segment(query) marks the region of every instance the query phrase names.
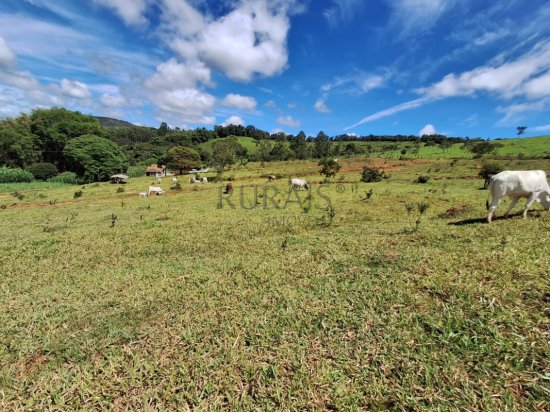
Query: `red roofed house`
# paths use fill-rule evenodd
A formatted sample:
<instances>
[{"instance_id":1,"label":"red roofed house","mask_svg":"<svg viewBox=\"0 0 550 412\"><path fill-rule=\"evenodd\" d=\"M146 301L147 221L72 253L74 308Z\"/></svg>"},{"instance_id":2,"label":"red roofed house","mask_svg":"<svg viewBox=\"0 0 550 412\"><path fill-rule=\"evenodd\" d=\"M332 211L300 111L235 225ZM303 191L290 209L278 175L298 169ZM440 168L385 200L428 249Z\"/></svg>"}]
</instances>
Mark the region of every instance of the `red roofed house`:
<instances>
[{"instance_id":1,"label":"red roofed house","mask_svg":"<svg viewBox=\"0 0 550 412\"><path fill-rule=\"evenodd\" d=\"M148 166L146 170L145 171L145 176L163 177L167 176L166 175L166 167L161 165L162 166L158 166L155 164L151 164L153 165Z\"/></svg>"}]
</instances>

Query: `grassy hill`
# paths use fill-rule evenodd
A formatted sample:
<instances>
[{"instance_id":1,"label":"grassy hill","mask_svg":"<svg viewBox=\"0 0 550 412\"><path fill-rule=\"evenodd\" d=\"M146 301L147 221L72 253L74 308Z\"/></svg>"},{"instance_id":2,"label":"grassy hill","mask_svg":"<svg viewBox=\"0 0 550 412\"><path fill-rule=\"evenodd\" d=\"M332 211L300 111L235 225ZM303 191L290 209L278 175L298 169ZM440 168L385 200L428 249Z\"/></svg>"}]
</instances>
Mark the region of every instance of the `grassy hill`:
<instances>
[{"instance_id":1,"label":"grassy hill","mask_svg":"<svg viewBox=\"0 0 550 412\"><path fill-rule=\"evenodd\" d=\"M97 120L98 119L102 127L108 128L127 127L136 127L136 126L129 122L108 117L94 116Z\"/></svg>"},{"instance_id":2,"label":"grassy hill","mask_svg":"<svg viewBox=\"0 0 550 412\"><path fill-rule=\"evenodd\" d=\"M248 137L239 136L237 139L240 144L248 150L248 153L254 153L256 149L257 145L256 140L252 138ZM213 139L206 142L200 144L199 146L202 147L212 150L212 146L215 141L224 140L228 138L221 138L219 139Z\"/></svg>"},{"instance_id":3,"label":"grassy hill","mask_svg":"<svg viewBox=\"0 0 550 412\"><path fill-rule=\"evenodd\" d=\"M341 145L342 151L347 143L352 143L363 148L366 154L359 155L360 157L366 156L367 147L371 147L373 151L371 154L372 157L392 158L397 159L401 157L410 158L432 159L459 158L472 158L472 153L465 148L463 143L455 144L445 151L437 146L427 146L423 143L421 144L418 156L412 154L411 152L414 147L413 142L388 142L382 141L368 142L362 141L360 142L333 142L333 145ZM533 158L550 157L550 136L543 136L523 138L505 139L493 141L502 145L494 154L488 157L520 157ZM255 153L257 146L256 141L248 137L238 137L239 142L248 149L248 153ZM215 139L202 144L200 146L211 148L214 141L220 139ZM408 150L405 155L400 154L403 149ZM313 142L308 142L307 145L313 145ZM395 149L389 149L390 146L395 146Z\"/></svg>"}]
</instances>

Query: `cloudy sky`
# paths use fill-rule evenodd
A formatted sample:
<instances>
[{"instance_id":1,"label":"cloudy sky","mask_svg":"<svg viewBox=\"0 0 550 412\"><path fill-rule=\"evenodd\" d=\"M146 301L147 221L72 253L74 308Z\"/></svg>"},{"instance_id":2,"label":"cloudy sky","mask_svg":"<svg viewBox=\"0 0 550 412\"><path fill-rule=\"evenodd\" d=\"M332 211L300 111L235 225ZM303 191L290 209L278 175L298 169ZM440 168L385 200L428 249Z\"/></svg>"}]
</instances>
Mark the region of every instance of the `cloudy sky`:
<instances>
[{"instance_id":1,"label":"cloudy sky","mask_svg":"<svg viewBox=\"0 0 550 412\"><path fill-rule=\"evenodd\" d=\"M372 134L413 134L438 132L453 136L512 137L518 125L528 126L527 135L550 133L550 3L540 0L508 0L490 1L468 0L175 0L1 0L0 5L0 117L8 117L40 107L60 106L86 113L113 117L144 125L157 126L163 121L180 128L211 127L217 124L250 124L270 132L317 134L321 130L332 136L343 133Z\"/></svg>"}]
</instances>

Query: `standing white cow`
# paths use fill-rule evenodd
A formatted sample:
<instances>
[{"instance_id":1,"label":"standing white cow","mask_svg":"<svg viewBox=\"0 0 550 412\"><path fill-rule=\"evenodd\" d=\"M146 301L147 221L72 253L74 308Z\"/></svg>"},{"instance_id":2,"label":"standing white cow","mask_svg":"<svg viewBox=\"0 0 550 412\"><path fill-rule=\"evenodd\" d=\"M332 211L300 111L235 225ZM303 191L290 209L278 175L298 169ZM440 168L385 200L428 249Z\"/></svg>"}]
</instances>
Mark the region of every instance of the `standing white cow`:
<instances>
[{"instance_id":1,"label":"standing white cow","mask_svg":"<svg viewBox=\"0 0 550 412\"><path fill-rule=\"evenodd\" d=\"M305 179L292 178L291 180L291 184L293 188L304 189L309 190L310 187Z\"/></svg>"},{"instance_id":2,"label":"standing white cow","mask_svg":"<svg viewBox=\"0 0 550 412\"><path fill-rule=\"evenodd\" d=\"M178 182L176 177L173 177L172 179L172 183L177 183Z\"/></svg>"},{"instance_id":3,"label":"standing white cow","mask_svg":"<svg viewBox=\"0 0 550 412\"><path fill-rule=\"evenodd\" d=\"M520 198L527 197L527 202L522 216L527 219L527 213L532 204L536 201L540 202L546 210L550 210L550 187L547 181L545 172L541 170L531 170L529 171L504 171L492 176L489 185L489 196L493 198L490 203L487 200L488 216L488 222L491 222L495 211L503 197L507 196L511 198L511 203L508 209L505 213L505 217L517 203Z\"/></svg>"},{"instance_id":4,"label":"standing white cow","mask_svg":"<svg viewBox=\"0 0 550 412\"><path fill-rule=\"evenodd\" d=\"M156 186L149 186L148 191L148 196L150 196L152 192L153 193L157 195L161 195L164 194L164 190L160 187Z\"/></svg>"},{"instance_id":5,"label":"standing white cow","mask_svg":"<svg viewBox=\"0 0 550 412\"><path fill-rule=\"evenodd\" d=\"M207 177L203 177L202 179L202 183L208 183L208 178Z\"/></svg>"}]
</instances>

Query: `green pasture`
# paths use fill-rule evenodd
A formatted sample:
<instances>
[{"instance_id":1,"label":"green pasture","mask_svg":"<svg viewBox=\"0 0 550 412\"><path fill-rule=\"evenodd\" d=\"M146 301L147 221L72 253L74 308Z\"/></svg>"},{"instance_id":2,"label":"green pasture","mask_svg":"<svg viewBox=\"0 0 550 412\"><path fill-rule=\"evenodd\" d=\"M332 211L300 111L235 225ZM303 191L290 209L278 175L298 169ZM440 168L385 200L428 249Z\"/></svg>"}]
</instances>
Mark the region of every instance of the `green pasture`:
<instances>
[{"instance_id":1,"label":"green pasture","mask_svg":"<svg viewBox=\"0 0 550 412\"><path fill-rule=\"evenodd\" d=\"M471 152L465 148L463 143L457 143L448 148L443 149L436 145L430 146L426 146L424 142L420 144L418 154L414 154L413 150L415 146L413 142L398 142L376 141L371 142L363 141L355 142L332 142L333 147L339 144L342 152L348 143L352 143L362 148L366 152L354 157L376 157L396 159L402 158L407 159L447 159L458 158L471 159L473 156ZM491 157L514 158L550 158L550 136L540 136L536 137L495 140L492 142L502 144ZM239 143L247 148L249 154L256 153L257 143L253 138L245 137L237 137ZM200 146L211 149L214 141L224 139L215 139L201 144ZM372 151L369 155L368 151L368 146ZM401 153L403 149L407 150L405 154ZM390 147L395 145L396 149L390 149ZM307 145L313 145L313 142L308 142Z\"/></svg>"},{"instance_id":2,"label":"green pasture","mask_svg":"<svg viewBox=\"0 0 550 412\"><path fill-rule=\"evenodd\" d=\"M481 162L468 159L363 159L344 159L342 170L329 185L322 186L316 162L251 163L232 169L234 192L228 199L222 192L224 184L190 184L180 176L181 190L170 190L171 178L161 180L167 195L138 198L156 178L131 178L126 185L107 184L0 186L0 410L449 410L540 411L550 409L548 311L550 296L550 214L536 205L525 221L518 214L486 224L486 194L477 175ZM378 183L358 183L362 166L385 168L391 178ZM550 169L550 159L502 161L509 169ZM288 178L301 175L313 184L312 192L288 193ZM431 176L427 184L414 183L419 174ZM281 176L272 184L265 184L268 173ZM418 204L429 204L425 214L419 215Z\"/></svg>"}]
</instances>

